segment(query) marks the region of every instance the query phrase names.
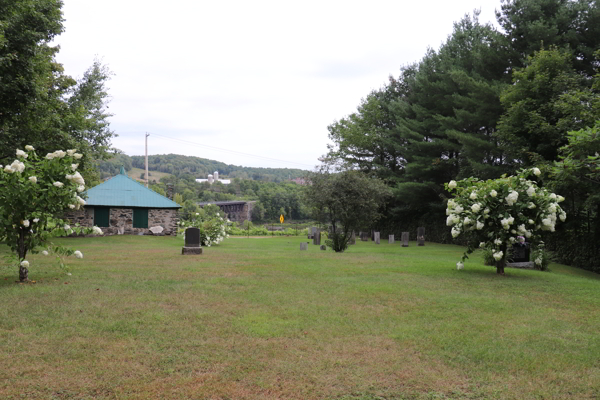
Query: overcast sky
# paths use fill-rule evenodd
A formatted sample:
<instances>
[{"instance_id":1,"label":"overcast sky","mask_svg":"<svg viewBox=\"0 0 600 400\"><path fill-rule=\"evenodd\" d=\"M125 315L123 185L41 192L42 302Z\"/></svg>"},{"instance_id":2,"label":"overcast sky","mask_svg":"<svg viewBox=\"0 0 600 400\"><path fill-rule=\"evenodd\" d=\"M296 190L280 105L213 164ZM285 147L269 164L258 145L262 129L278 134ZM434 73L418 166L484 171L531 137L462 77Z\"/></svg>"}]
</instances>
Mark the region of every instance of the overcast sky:
<instances>
[{"instance_id":1,"label":"overcast sky","mask_svg":"<svg viewBox=\"0 0 600 400\"><path fill-rule=\"evenodd\" d=\"M115 74L108 84L110 95L111 127L119 136L112 141L114 145L129 155L144 154L144 133L149 132L149 154L182 154L212 159L235 165L311 169L327 151L329 124L355 111L361 100L372 90L382 87L390 74L398 77L401 66L420 60L429 46L437 50L452 31L453 23L474 9L481 9L480 22L495 21L494 12L500 5L500 0L360 1L286 1L124 0L64 0L65 32L55 41L62 46L57 58L64 66L67 74L79 78L98 56Z\"/></svg>"}]
</instances>

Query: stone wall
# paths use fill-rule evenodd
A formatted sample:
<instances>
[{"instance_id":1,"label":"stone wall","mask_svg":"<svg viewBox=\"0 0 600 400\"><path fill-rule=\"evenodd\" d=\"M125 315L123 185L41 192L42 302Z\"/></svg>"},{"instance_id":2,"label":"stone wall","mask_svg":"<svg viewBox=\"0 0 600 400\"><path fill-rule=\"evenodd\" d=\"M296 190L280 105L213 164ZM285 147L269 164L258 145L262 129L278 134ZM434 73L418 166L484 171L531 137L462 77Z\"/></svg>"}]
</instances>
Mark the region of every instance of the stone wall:
<instances>
[{"instance_id":1,"label":"stone wall","mask_svg":"<svg viewBox=\"0 0 600 400\"><path fill-rule=\"evenodd\" d=\"M148 228L133 228L133 209L129 208L111 208L109 214L109 227L100 227L106 235L123 234L153 234L147 229L156 226L162 226L164 230L162 234L169 235L177 235L178 209L149 209L148 214ZM78 223L82 226L91 227L94 225L94 207L86 207L81 210L70 211L65 214L65 218L69 219L72 224Z\"/></svg>"}]
</instances>

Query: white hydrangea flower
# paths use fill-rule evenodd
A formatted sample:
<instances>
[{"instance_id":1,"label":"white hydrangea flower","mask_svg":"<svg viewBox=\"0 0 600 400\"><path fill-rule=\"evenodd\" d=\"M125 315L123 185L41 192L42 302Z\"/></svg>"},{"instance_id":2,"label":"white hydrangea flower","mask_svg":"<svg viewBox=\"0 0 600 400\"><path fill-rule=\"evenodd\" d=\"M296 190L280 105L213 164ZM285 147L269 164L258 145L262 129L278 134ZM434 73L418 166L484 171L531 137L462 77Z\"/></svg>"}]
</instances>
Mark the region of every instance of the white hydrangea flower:
<instances>
[{"instance_id":1,"label":"white hydrangea flower","mask_svg":"<svg viewBox=\"0 0 600 400\"><path fill-rule=\"evenodd\" d=\"M530 238L532 236L532 232L530 231L525 231L524 235L525 235L526 238Z\"/></svg>"},{"instance_id":2,"label":"white hydrangea flower","mask_svg":"<svg viewBox=\"0 0 600 400\"><path fill-rule=\"evenodd\" d=\"M19 149L17 149L16 152L17 157L21 157L26 158L28 157L27 153Z\"/></svg>"},{"instance_id":3,"label":"white hydrangea flower","mask_svg":"<svg viewBox=\"0 0 600 400\"><path fill-rule=\"evenodd\" d=\"M43 250L42 253L44 256L48 256L49 253L47 252L49 251Z\"/></svg>"},{"instance_id":4,"label":"white hydrangea flower","mask_svg":"<svg viewBox=\"0 0 600 400\"><path fill-rule=\"evenodd\" d=\"M476 203L471 206L471 210L475 213L478 213L481 209L481 205L480 203Z\"/></svg>"},{"instance_id":5,"label":"white hydrangea flower","mask_svg":"<svg viewBox=\"0 0 600 400\"><path fill-rule=\"evenodd\" d=\"M469 225L472 222L470 218L469 217L465 217L463 224L465 225Z\"/></svg>"},{"instance_id":6,"label":"white hydrangea flower","mask_svg":"<svg viewBox=\"0 0 600 400\"><path fill-rule=\"evenodd\" d=\"M519 196L518 192L514 191L511 191L508 196L505 197L505 199L508 205L511 206L518 200L518 196Z\"/></svg>"},{"instance_id":7,"label":"white hydrangea flower","mask_svg":"<svg viewBox=\"0 0 600 400\"><path fill-rule=\"evenodd\" d=\"M532 225L536 223L531 219L530 220L529 218L528 223Z\"/></svg>"},{"instance_id":8,"label":"white hydrangea flower","mask_svg":"<svg viewBox=\"0 0 600 400\"><path fill-rule=\"evenodd\" d=\"M490 196L494 198L497 196L497 191L493 190L490 191Z\"/></svg>"},{"instance_id":9,"label":"white hydrangea flower","mask_svg":"<svg viewBox=\"0 0 600 400\"><path fill-rule=\"evenodd\" d=\"M459 214L463 212L464 210L464 208L462 206L458 205L455 208L455 213Z\"/></svg>"},{"instance_id":10,"label":"white hydrangea flower","mask_svg":"<svg viewBox=\"0 0 600 400\"><path fill-rule=\"evenodd\" d=\"M30 145L26 145L25 148L28 151L32 151L36 149L34 147Z\"/></svg>"},{"instance_id":11,"label":"white hydrangea flower","mask_svg":"<svg viewBox=\"0 0 600 400\"><path fill-rule=\"evenodd\" d=\"M457 186L457 184L455 180L451 180L448 185L449 188L452 189L456 188Z\"/></svg>"},{"instance_id":12,"label":"white hydrangea flower","mask_svg":"<svg viewBox=\"0 0 600 400\"><path fill-rule=\"evenodd\" d=\"M558 195L557 198L557 202L559 203L564 201L566 199L562 196Z\"/></svg>"},{"instance_id":13,"label":"white hydrangea flower","mask_svg":"<svg viewBox=\"0 0 600 400\"><path fill-rule=\"evenodd\" d=\"M542 261L543 261L541 257L542 256L538 257L535 260L535 264L542 266L540 265L542 265Z\"/></svg>"},{"instance_id":14,"label":"white hydrangea flower","mask_svg":"<svg viewBox=\"0 0 600 400\"><path fill-rule=\"evenodd\" d=\"M102 235L104 234L101 228L97 227L98 226L93 226L92 231L93 229L93 234L98 235Z\"/></svg>"},{"instance_id":15,"label":"white hydrangea flower","mask_svg":"<svg viewBox=\"0 0 600 400\"><path fill-rule=\"evenodd\" d=\"M82 192L85 190L85 186L83 185L79 185L77 188L77 192L81 193Z\"/></svg>"},{"instance_id":16,"label":"white hydrangea flower","mask_svg":"<svg viewBox=\"0 0 600 400\"><path fill-rule=\"evenodd\" d=\"M495 239L494 242L495 245L500 246L502 244L502 240L500 239Z\"/></svg>"},{"instance_id":17,"label":"white hydrangea flower","mask_svg":"<svg viewBox=\"0 0 600 400\"><path fill-rule=\"evenodd\" d=\"M555 193L551 193L549 196L550 199L555 200L557 199L557 195Z\"/></svg>"},{"instance_id":18,"label":"white hydrangea flower","mask_svg":"<svg viewBox=\"0 0 600 400\"><path fill-rule=\"evenodd\" d=\"M486 245L486 243L484 242L480 242L479 246L480 248L484 248Z\"/></svg>"},{"instance_id":19,"label":"white hydrangea flower","mask_svg":"<svg viewBox=\"0 0 600 400\"><path fill-rule=\"evenodd\" d=\"M79 196L75 196L77 201L80 205L85 205L86 203L86 201L80 197Z\"/></svg>"},{"instance_id":20,"label":"white hydrangea flower","mask_svg":"<svg viewBox=\"0 0 600 400\"><path fill-rule=\"evenodd\" d=\"M7 165L4 167L4 171L8 173L14 173L15 171L10 165Z\"/></svg>"},{"instance_id":21,"label":"white hydrangea flower","mask_svg":"<svg viewBox=\"0 0 600 400\"><path fill-rule=\"evenodd\" d=\"M451 226L454 225L453 219L454 217L455 216L451 215L447 217L446 224L447 226Z\"/></svg>"},{"instance_id":22,"label":"white hydrangea flower","mask_svg":"<svg viewBox=\"0 0 600 400\"><path fill-rule=\"evenodd\" d=\"M508 240L510 244L512 244L516 241L514 237L510 237Z\"/></svg>"},{"instance_id":23,"label":"white hydrangea flower","mask_svg":"<svg viewBox=\"0 0 600 400\"><path fill-rule=\"evenodd\" d=\"M73 154L78 150L74 149L71 149L67 150L67 155L71 156L75 155Z\"/></svg>"},{"instance_id":24,"label":"white hydrangea flower","mask_svg":"<svg viewBox=\"0 0 600 400\"><path fill-rule=\"evenodd\" d=\"M64 183L57 181L52 184L56 187L60 187L59 188L64 186Z\"/></svg>"},{"instance_id":25,"label":"white hydrangea flower","mask_svg":"<svg viewBox=\"0 0 600 400\"><path fill-rule=\"evenodd\" d=\"M30 225L30 221L28 220L24 220L23 219L22 224L25 227L29 227Z\"/></svg>"},{"instance_id":26,"label":"white hydrangea flower","mask_svg":"<svg viewBox=\"0 0 600 400\"><path fill-rule=\"evenodd\" d=\"M83 257L83 253L82 255L81 251L78 250L74 252L74 255L77 257L75 258L82 259Z\"/></svg>"},{"instance_id":27,"label":"white hydrangea flower","mask_svg":"<svg viewBox=\"0 0 600 400\"><path fill-rule=\"evenodd\" d=\"M63 158L65 157L67 153L66 152L61 150L58 150L54 152L55 156L59 158Z\"/></svg>"},{"instance_id":28,"label":"white hydrangea flower","mask_svg":"<svg viewBox=\"0 0 600 400\"><path fill-rule=\"evenodd\" d=\"M37 178L36 176L32 176L28 178L28 180L35 184L37 183Z\"/></svg>"},{"instance_id":29,"label":"white hydrangea flower","mask_svg":"<svg viewBox=\"0 0 600 400\"><path fill-rule=\"evenodd\" d=\"M20 266L26 268L30 267L29 266L29 262L26 260L24 260L20 262Z\"/></svg>"},{"instance_id":30,"label":"white hydrangea flower","mask_svg":"<svg viewBox=\"0 0 600 400\"><path fill-rule=\"evenodd\" d=\"M514 222L514 217L510 216L509 215L508 222L511 226Z\"/></svg>"},{"instance_id":31,"label":"white hydrangea flower","mask_svg":"<svg viewBox=\"0 0 600 400\"><path fill-rule=\"evenodd\" d=\"M540 169L536 168L533 168L532 170L535 175L538 176L542 173L541 172Z\"/></svg>"},{"instance_id":32,"label":"white hydrangea flower","mask_svg":"<svg viewBox=\"0 0 600 400\"><path fill-rule=\"evenodd\" d=\"M551 203L548 207L548 211L551 213L556 213L557 209L557 207L555 203Z\"/></svg>"},{"instance_id":33,"label":"white hydrangea flower","mask_svg":"<svg viewBox=\"0 0 600 400\"><path fill-rule=\"evenodd\" d=\"M532 186L529 186L527 190L526 191L527 195L530 197L534 197L536 193L535 190L536 189Z\"/></svg>"},{"instance_id":34,"label":"white hydrangea flower","mask_svg":"<svg viewBox=\"0 0 600 400\"><path fill-rule=\"evenodd\" d=\"M477 230L481 230L486 225L483 222L479 221L477 221L476 228Z\"/></svg>"},{"instance_id":35,"label":"white hydrangea flower","mask_svg":"<svg viewBox=\"0 0 600 400\"><path fill-rule=\"evenodd\" d=\"M456 238L461 232L460 228L459 228L455 226L454 228L453 226L451 233L453 238Z\"/></svg>"},{"instance_id":36,"label":"white hydrangea flower","mask_svg":"<svg viewBox=\"0 0 600 400\"><path fill-rule=\"evenodd\" d=\"M65 224L63 228L67 231L71 229L70 225L66 224Z\"/></svg>"},{"instance_id":37,"label":"white hydrangea flower","mask_svg":"<svg viewBox=\"0 0 600 400\"><path fill-rule=\"evenodd\" d=\"M471 200L475 200L477 197L477 193L474 191L472 191L469 197Z\"/></svg>"},{"instance_id":38,"label":"white hydrangea flower","mask_svg":"<svg viewBox=\"0 0 600 400\"><path fill-rule=\"evenodd\" d=\"M464 263L460 262L459 262L455 265L457 266L457 270L462 270L464 267Z\"/></svg>"},{"instance_id":39,"label":"white hydrangea flower","mask_svg":"<svg viewBox=\"0 0 600 400\"><path fill-rule=\"evenodd\" d=\"M490 209L489 208L485 208L487 209L484 209L484 214L486 214L486 215L490 213Z\"/></svg>"},{"instance_id":40,"label":"white hydrangea flower","mask_svg":"<svg viewBox=\"0 0 600 400\"><path fill-rule=\"evenodd\" d=\"M536 207L536 206L533 202L529 202L528 205L528 209L535 209Z\"/></svg>"},{"instance_id":41,"label":"white hydrangea flower","mask_svg":"<svg viewBox=\"0 0 600 400\"><path fill-rule=\"evenodd\" d=\"M563 210L559 215L560 220L563 222L565 221L567 216L565 212Z\"/></svg>"},{"instance_id":42,"label":"white hydrangea flower","mask_svg":"<svg viewBox=\"0 0 600 400\"><path fill-rule=\"evenodd\" d=\"M74 171L78 168L79 164L71 164L71 169Z\"/></svg>"},{"instance_id":43,"label":"white hydrangea flower","mask_svg":"<svg viewBox=\"0 0 600 400\"><path fill-rule=\"evenodd\" d=\"M524 233L526 230L526 228L524 224L522 224L517 227L519 228L517 228L520 233Z\"/></svg>"},{"instance_id":44,"label":"white hydrangea flower","mask_svg":"<svg viewBox=\"0 0 600 400\"><path fill-rule=\"evenodd\" d=\"M81 159L83 155L79 153L76 153L72 156L76 159Z\"/></svg>"},{"instance_id":45,"label":"white hydrangea flower","mask_svg":"<svg viewBox=\"0 0 600 400\"><path fill-rule=\"evenodd\" d=\"M499 252L494 252L493 254L493 258L498 261L502 259L503 255L503 252L501 251L497 251Z\"/></svg>"},{"instance_id":46,"label":"white hydrangea flower","mask_svg":"<svg viewBox=\"0 0 600 400\"><path fill-rule=\"evenodd\" d=\"M71 209L75 209L77 207L73 204L70 204L67 206Z\"/></svg>"}]
</instances>

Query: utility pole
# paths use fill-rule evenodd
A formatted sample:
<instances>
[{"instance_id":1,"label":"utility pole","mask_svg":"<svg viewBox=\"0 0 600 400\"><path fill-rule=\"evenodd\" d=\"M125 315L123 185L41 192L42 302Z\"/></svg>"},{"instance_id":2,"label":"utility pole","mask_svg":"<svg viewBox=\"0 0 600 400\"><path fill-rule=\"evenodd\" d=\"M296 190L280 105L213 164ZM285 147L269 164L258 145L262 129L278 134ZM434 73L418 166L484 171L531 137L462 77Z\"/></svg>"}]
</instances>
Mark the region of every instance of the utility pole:
<instances>
[{"instance_id":1,"label":"utility pole","mask_svg":"<svg viewBox=\"0 0 600 400\"><path fill-rule=\"evenodd\" d=\"M147 132L145 135L145 177L146 187L148 188L149 179L148 166L148 139L147 139L149 135Z\"/></svg>"}]
</instances>

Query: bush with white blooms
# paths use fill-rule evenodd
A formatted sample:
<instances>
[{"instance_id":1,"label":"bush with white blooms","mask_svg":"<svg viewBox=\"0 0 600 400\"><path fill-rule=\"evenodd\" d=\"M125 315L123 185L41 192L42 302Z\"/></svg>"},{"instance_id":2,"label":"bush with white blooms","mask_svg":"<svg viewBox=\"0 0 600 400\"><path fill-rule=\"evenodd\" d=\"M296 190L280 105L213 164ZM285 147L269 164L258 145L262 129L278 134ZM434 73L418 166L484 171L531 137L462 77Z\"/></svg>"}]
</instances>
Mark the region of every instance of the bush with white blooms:
<instances>
[{"instance_id":1,"label":"bush with white blooms","mask_svg":"<svg viewBox=\"0 0 600 400\"><path fill-rule=\"evenodd\" d=\"M27 253L37 253L41 250L42 255L55 254L61 267L66 268L62 256L74 255L78 258L83 258L83 253L65 247L54 245L50 238L69 235L73 233L103 234L99 227L83 228L76 224L72 227L61 217L66 210L79 208L85 204L85 200L79 196L85 189L85 180L78 171L78 161L83 156L75 150L59 150L42 157L37 155L33 146L27 145L24 150L16 149L16 158L10 165L0 166L0 235L0 241L5 241L17 259L20 281L27 281L30 263L26 259Z\"/></svg>"},{"instance_id":2,"label":"bush with white blooms","mask_svg":"<svg viewBox=\"0 0 600 400\"><path fill-rule=\"evenodd\" d=\"M463 269L465 260L476 248L486 248L491 250L498 273L503 275L506 262L508 249L523 236L535 247L541 243L541 231L554 232L558 220L565 221L566 214L559 205L565 198L538 186L534 179L541 174L538 168L520 170L516 176L504 176L498 179L483 181L471 177L457 182L453 181L446 184L446 189L454 194L455 198L448 200L446 224L452 228L451 234L455 238L463 234L468 240L468 248L457 265L457 269Z\"/></svg>"},{"instance_id":3,"label":"bush with white blooms","mask_svg":"<svg viewBox=\"0 0 600 400\"><path fill-rule=\"evenodd\" d=\"M199 229L200 233L200 245L209 247L213 245L217 245L227 238L229 238L229 223L232 222L225 218L225 214L221 211L218 206L209 204L198 212L192 213L187 220L180 220L178 230L182 237L185 237L185 231L187 228L194 227Z\"/></svg>"}]
</instances>

